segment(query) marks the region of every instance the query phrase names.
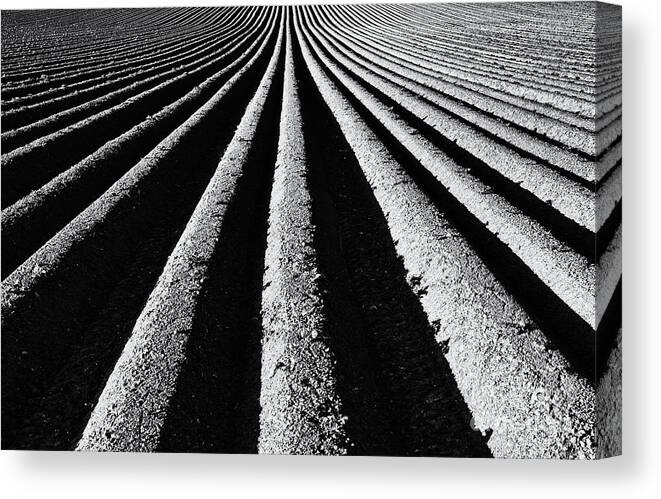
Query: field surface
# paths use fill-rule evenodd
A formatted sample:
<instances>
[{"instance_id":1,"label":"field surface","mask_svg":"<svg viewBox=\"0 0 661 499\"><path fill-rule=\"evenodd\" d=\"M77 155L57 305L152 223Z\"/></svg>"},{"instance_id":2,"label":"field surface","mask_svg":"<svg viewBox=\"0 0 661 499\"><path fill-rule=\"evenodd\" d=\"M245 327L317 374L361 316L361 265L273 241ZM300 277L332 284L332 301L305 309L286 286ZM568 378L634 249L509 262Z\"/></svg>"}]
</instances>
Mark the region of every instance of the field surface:
<instances>
[{"instance_id":1,"label":"field surface","mask_svg":"<svg viewBox=\"0 0 661 499\"><path fill-rule=\"evenodd\" d=\"M14 449L436 456L592 458L618 450L618 436L594 424L617 417L617 408L594 409L620 387L616 371L621 292L621 9L588 1L584 3L448 4L3 11L1 88L2 318L2 448Z\"/></svg>"}]
</instances>

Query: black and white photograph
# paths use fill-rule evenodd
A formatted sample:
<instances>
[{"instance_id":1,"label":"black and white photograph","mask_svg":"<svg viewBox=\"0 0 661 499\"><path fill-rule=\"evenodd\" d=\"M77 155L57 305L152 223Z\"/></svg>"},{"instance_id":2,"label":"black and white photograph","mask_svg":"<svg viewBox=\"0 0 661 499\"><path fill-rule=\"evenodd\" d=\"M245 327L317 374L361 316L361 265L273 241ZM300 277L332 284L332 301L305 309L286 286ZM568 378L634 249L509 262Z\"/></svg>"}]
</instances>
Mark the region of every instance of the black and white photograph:
<instances>
[{"instance_id":1,"label":"black and white photograph","mask_svg":"<svg viewBox=\"0 0 661 499\"><path fill-rule=\"evenodd\" d=\"M3 8L1 15L1 270L2 274L1 445L3 450L50 451L596 460L622 454L622 150L622 6L598 1L561 2L252 4L194 6L61 8Z\"/></svg>"}]
</instances>

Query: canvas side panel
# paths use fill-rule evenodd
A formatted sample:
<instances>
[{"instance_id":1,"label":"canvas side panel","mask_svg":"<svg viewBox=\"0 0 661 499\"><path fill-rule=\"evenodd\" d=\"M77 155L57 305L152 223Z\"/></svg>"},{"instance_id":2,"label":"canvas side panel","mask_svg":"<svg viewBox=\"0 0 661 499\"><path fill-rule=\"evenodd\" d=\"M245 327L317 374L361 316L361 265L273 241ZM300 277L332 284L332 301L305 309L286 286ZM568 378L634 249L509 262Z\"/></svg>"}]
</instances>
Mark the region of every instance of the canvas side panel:
<instances>
[{"instance_id":1,"label":"canvas side panel","mask_svg":"<svg viewBox=\"0 0 661 499\"><path fill-rule=\"evenodd\" d=\"M597 326L596 413L596 457L602 458L620 455L622 447L622 332L621 328L622 318L622 249L622 135L621 118L622 114L621 73L622 65L621 6L597 3L595 29L596 38L595 65L596 128L597 140L601 154L596 157L596 238L597 284L596 307Z\"/></svg>"}]
</instances>

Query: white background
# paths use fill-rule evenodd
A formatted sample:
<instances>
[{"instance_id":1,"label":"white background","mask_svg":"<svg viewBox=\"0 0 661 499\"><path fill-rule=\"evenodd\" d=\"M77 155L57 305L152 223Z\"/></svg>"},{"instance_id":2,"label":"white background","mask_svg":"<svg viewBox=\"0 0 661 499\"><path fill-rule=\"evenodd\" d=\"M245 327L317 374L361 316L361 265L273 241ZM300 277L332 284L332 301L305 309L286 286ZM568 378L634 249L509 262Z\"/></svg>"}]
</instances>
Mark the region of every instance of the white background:
<instances>
[{"instance_id":1,"label":"white background","mask_svg":"<svg viewBox=\"0 0 661 499\"><path fill-rule=\"evenodd\" d=\"M661 329L658 315L661 310L660 242L661 140L659 98L661 84L659 66L661 47L658 1L622 0L623 10L624 71L624 199L625 237L624 260L624 399L624 457L598 462L562 462L378 458L336 458L200 455L106 455L4 451L0 453L0 487L5 497L45 497L128 498L132 497L191 498L203 495L273 498L373 497L433 498L437 497L542 498L584 497L595 493L603 497L657 497L661 487L661 444L659 436ZM16 8L178 6L186 4L183 0L39 1L10 1L0 3L3 9ZM241 4L246 0L193 3L197 5ZM315 3L294 1L280 3Z\"/></svg>"}]
</instances>

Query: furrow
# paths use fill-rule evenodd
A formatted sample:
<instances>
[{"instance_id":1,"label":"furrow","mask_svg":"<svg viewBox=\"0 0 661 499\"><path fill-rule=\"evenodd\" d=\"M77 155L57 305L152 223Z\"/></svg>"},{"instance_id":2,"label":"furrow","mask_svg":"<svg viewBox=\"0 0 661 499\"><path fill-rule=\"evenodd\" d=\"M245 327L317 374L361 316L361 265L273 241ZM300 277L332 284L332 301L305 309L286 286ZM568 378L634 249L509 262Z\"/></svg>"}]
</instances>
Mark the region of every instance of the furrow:
<instances>
[{"instance_id":1,"label":"furrow","mask_svg":"<svg viewBox=\"0 0 661 499\"><path fill-rule=\"evenodd\" d=\"M368 376L361 374L364 363L358 362L360 331L346 306L339 306L328 259L324 259L322 244L329 242L321 233L328 220L319 213L323 203L312 191L314 184L304 135L298 84L295 72L291 30L288 19L283 89L278 148L270 204L262 302L261 408L258 452L272 454L317 454L334 455L374 453L369 437L360 431L368 418L374 432L379 427L373 413L369 419L373 391L363 389Z\"/></svg>"},{"instance_id":2,"label":"furrow","mask_svg":"<svg viewBox=\"0 0 661 499\"><path fill-rule=\"evenodd\" d=\"M106 105L114 100L105 94L119 90L126 92L131 85L138 82L143 82L153 76L161 76L171 69L176 67L178 72L186 69L191 61L196 61L198 66L205 60L204 55L213 54L213 49L229 38L227 36L221 37L217 35L199 46L188 47L186 52L169 57L159 54L157 62L150 65L145 60L141 63L140 70L115 79L110 78L107 74L100 78L101 83L88 88L34 104L25 105L8 109L5 104L2 115L3 127L5 131L14 129L41 120L45 117L71 109L80 104L95 101L100 97L106 97L102 102ZM86 111L91 111L90 105L85 107ZM125 98L125 94L118 95ZM152 82L158 80L148 80Z\"/></svg>"},{"instance_id":3,"label":"furrow","mask_svg":"<svg viewBox=\"0 0 661 499\"><path fill-rule=\"evenodd\" d=\"M210 62L208 66L197 72L186 73L169 81L163 83L107 110L12 151L2 156L2 198L3 208L12 203L31 190L39 187L69 166L82 159L109 140L124 132L127 128L145 118L152 112L157 111L165 99L170 102L199 82L201 78L207 77L220 70L227 76L237 69L250 54L263 34L259 35L255 33L251 45L243 47L252 41L247 39L241 44L234 46L225 57L237 57L231 62L226 60ZM256 26L252 31L256 31L264 26Z\"/></svg>"},{"instance_id":4,"label":"furrow","mask_svg":"<svg viewBox=\"0 0 661 499\"><path fill-rule=\"evenodd\" d=\"M240 228L236 206L247 208L245 196L249 195L247 179L255 177L248 172L251 149L277 68L282 40L282 22L278 41L262 80L217 168L136 323L130 338L104 388L80 440L76 450L135 451L157 450L161 446L172 451L174 442L199 451L204 448L206 438L213 436L216 440L207 444L217 446L228 439L229 401L223 396L231 379L233 343L240 341L236 315L230 296L220 296L218 307L208 311L201 309L209 296L211 284L222 287L225 282L231 293L245 267L245 248L228 246L222 239L227 237L234 242L245 244L245 229ZM181 433L188 431L184 425L175 429L175 434L167 435L168 418L176 417L191 419L198 405L209 403L192 401L189 393L188 404L177 404L175 391L194 388L185 384L187 371L195 370L200 383L204 383L202 396L212 397L220 406L213 409L217 414L199 414L206 419L195 426L197 431L188 438L203 439L198 442L186 442ZM200 316L217 314L213 320L200 320ZM175 410L190 414L174 416Z\"/></svg>"},{"instance_id":5,"label":"furrow","mask_svg":"<svg viewBox=\"0 0 661 499\"><path fill-rule=\"evenodd\" d=\"M110 111L117 112L117 107L126 106L127 102L145 100L156 97L164 98L164 91L177 91L178 85L195 85L195 79L215 71L227 61L231 54L239 50L241 46L249 42L250 38L256 31L255 26L259 26L259 18L254 26L243 31L239 30L227 37L220 38L218 47L211 53L185 64L180 60L169 65L170 67L158 74L137 81L125 87L79 105L13 130L4 131L2 135L2 145L5 152L20 147L25 147L28 151L35 146L29 142L38 142L38 139L56 133L63 128L99 114L111 107Z\"/></svg>"},{"instance_id":6,"label":"furrow","mask_svg":"<svg viewBox=\"0 0 661 499\"><path fill-rule=\"evenodd\" d=\"M380 102L354 79L345 73L326 57L315 42L311 41L311 45L329 70L368 110L393 136L401 144L463 205L503 243L572 309L589 325L594 328L595 269L594 264L559 240L546 228L508 202L503 196L468 171L408 124L392 110Z\"/></svg>"},{"instance_id":7,"label":"furrow","mask_svg":"<svg viewBox=\"0 0 661 499\"><path fill-rule=\"evenodd\" d=\"M308 68L352 149L385 215L399 254L403 257L408 274L426 292L420 299L430 321L437 329L437 342L444 344L447 358L462 394L472 412L477 427L490 435L488 444L495 456L541 456L588 457L592 455L592 402L595 393L587 382L574 374L557 350L552 349L544 335L489 271L462 236L452 227L429 199L424 195L328 78L315 60L297 23L296 28ZM564 423L572 420L571 429Z\"/></svg>"},{"instance_id":8,"label":"furrow","mask_svg":"<svg viewBox=\"0 0 661 499\"><path fill-rule=\"evenodd\" d=\"M484 167L495 171L513 183L535 196L540 202L550 204L569 220L564 225L573 221L592 232L595 230L594 212L591 208L594 204L594 194L587 187L567 179L552 169L512 151L509 147L482 134L464 121L438 110L433 106L421 100L418 95L390 83L389 79L364 71L345 56L345 53L334 50L333 44L317 29L316 33L326 50L332 57L365 85L374 90L370 93L386 96L394 102L431 127L442 137L457 144L461 150L468 153L471 163L479 162Z\"/></svg>"},{"instance_id":9,"label":"furrow","mask_svg":"<svg viewBox=\"0 0 661 499\"><path fill-rule=\"evenodd\" d=\"M7 277L2 283L2 347L3 353L2 378L3 416L3 435L13 435L30 408L28 402L36 400L55 371L63 367L71 349L84 343L86 326L103 304L130 260L132 250L139 245L141 234L157 221L175 232L180 229L177 223L163 214L163 210L174 210L171 216L187 218L207 183L238 118L234 120L255 88L267 64L265 48L274 34L262 41L260 48L215 95L121 178L107 191ZM49 340L44 342L41 335L44 330L49 330ZM213 124L220 121L226 124L221 130ZM190 150L198 150L198 154L191 156Z\"/></svg>"},{"instance_id":10,"label":"furrow","mask_svg":"<svg viewBox=\"0 0 661 499\"><path fill-rule=\"evenodd\" d=\"M198 107L215 93L227 79L224 72L219 72L176 101L106 144L47 183L23 197L2 211L2 231L4 242L2 249L2 274L3 278L13 270L106 189L140 159Z\"/></svg>"}]
</instances>

